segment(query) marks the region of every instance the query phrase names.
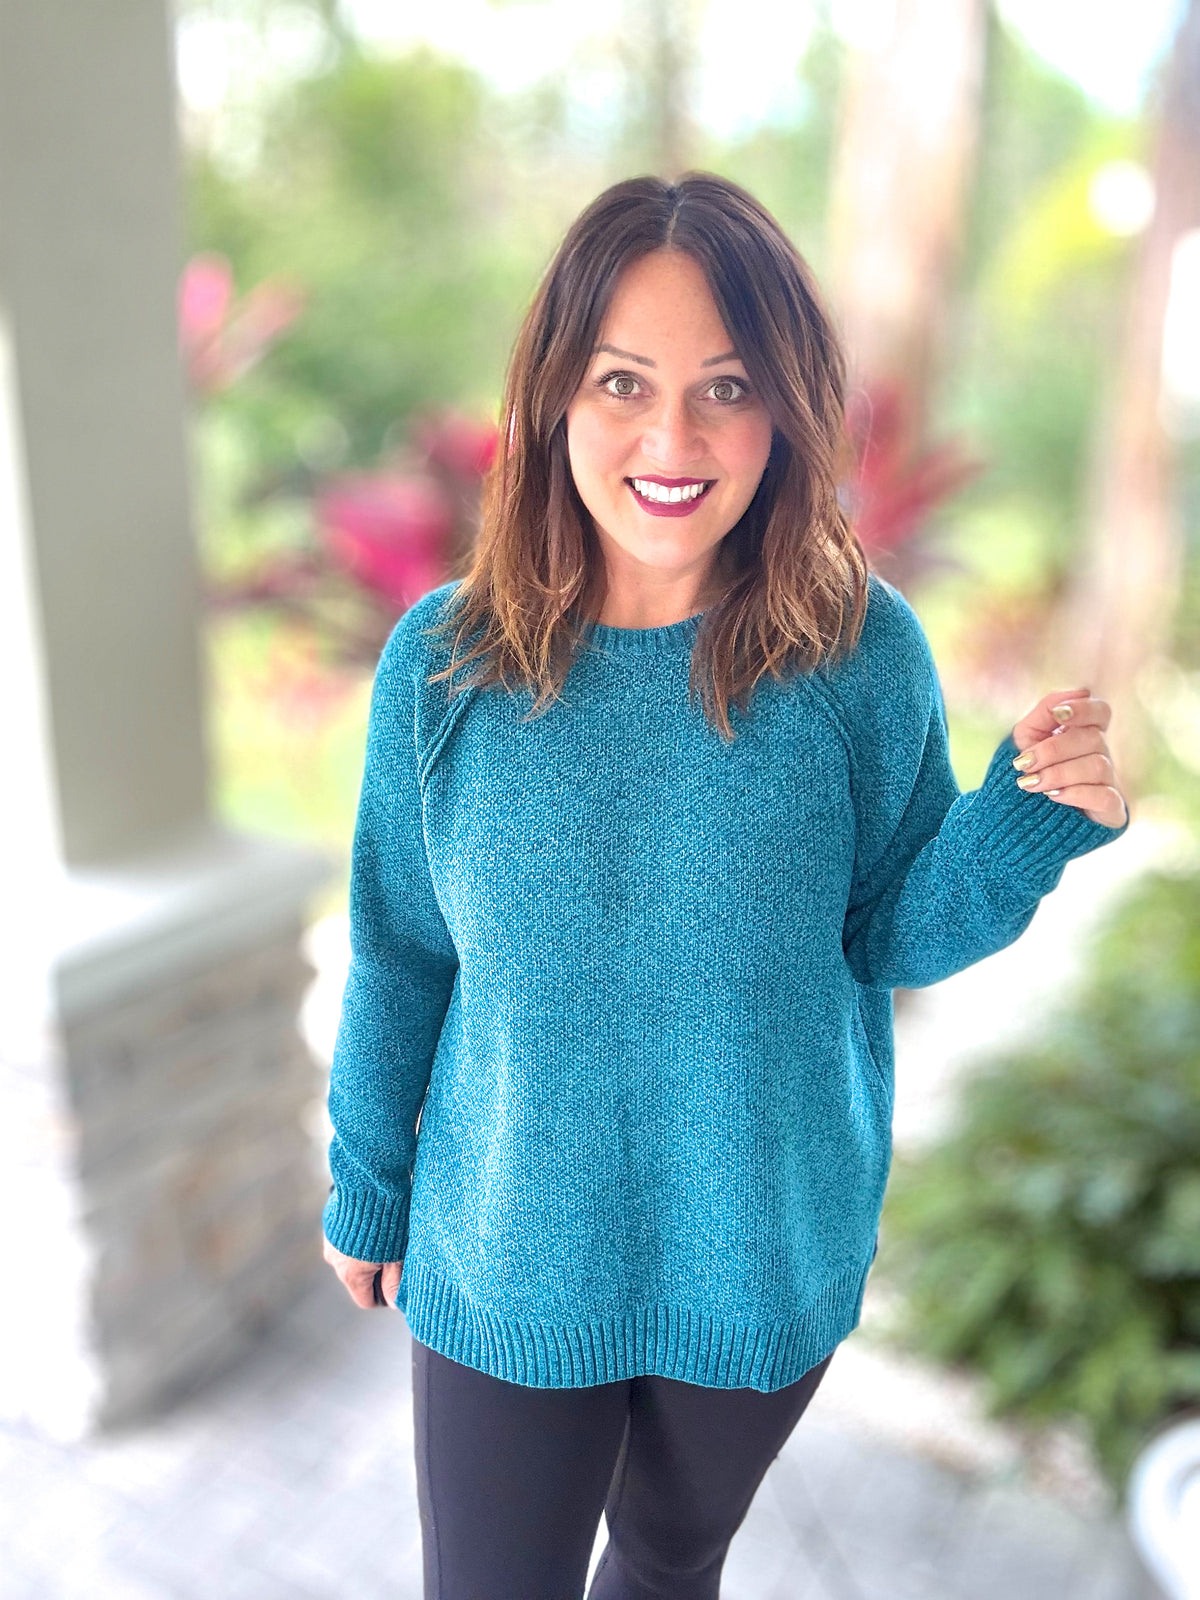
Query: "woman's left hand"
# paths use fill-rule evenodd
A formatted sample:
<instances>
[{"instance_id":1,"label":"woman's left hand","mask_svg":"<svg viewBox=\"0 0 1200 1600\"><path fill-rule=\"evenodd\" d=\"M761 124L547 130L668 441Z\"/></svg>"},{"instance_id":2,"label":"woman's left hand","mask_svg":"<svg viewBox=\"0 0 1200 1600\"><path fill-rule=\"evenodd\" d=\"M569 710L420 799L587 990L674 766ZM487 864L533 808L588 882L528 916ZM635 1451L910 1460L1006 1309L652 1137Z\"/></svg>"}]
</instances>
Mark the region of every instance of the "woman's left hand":
<instances>
[{"instance_id":1,"label":"woman's left hand","mask_svg":"<svg viewBox=\"0 0 1200 1600\"><path fill-rule=\"evenodd\" d=\"M1012 737L1020 754L1014 762L1020 787L1049 795L1057 803L1077 806L1094 821L1115 829L1122 827L1128 816L1127 805L1117 786L1104 731L1111 721L1111 706L1104 700L1092 697L1086 688L1049 693L1013 726Z\"/></svg>"}]
</instances>

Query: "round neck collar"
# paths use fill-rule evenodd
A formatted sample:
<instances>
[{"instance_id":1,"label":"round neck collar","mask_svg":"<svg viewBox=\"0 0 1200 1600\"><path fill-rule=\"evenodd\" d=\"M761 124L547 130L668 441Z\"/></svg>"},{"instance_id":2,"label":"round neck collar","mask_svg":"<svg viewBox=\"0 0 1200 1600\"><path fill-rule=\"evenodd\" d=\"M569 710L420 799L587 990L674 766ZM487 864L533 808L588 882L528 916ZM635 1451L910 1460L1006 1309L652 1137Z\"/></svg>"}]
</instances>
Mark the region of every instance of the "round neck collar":
<instances>
[{"instance_id":1,"label":"round neck collar","mask_svg":"<svg viewBox=\"0 0 1200 1600\"><path fill-rule=\"evenodd\" d=\"M649 627L621 627L596 621L585 625L582 636L583 646L601 650L606 653L629 654L644 654L673 649L693 643L705 610L673 623Z\"/></svg>"}]
</instances>

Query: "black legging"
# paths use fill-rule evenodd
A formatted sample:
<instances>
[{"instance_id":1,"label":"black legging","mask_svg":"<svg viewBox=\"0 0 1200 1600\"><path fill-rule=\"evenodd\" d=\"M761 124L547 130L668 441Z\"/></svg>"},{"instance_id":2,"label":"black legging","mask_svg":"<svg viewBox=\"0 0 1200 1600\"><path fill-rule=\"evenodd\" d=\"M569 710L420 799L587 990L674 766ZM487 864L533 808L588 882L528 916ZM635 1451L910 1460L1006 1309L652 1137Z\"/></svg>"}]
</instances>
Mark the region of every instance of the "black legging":
<instances>
[{"instance_id":1,"label":"black legging","mask_svg":"<svg viewBox=\"0 0 1200 1600\"><path fill-rule=\"evenodd\" d=\"M775 1392L712 1388L654 1375L580 1388L540 1388L507 1382L449 1359L412 1340L415 1447L426 1600L581 1600L602 1509L610 1533L586 1600L717 1600L726 1553L759 1485L813 1395L834 1353L795 1382Z\"/></svg>"}]
</instances>

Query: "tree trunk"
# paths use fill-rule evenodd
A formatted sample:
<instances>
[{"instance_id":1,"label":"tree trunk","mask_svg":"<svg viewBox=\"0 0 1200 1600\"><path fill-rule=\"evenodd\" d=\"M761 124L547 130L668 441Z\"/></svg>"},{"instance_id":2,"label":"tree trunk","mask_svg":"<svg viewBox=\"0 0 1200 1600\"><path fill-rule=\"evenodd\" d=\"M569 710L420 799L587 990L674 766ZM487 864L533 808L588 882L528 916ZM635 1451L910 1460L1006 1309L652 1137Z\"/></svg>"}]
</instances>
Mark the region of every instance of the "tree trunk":
<instances>
[{"instance_id":1,"label":"tree trunk","mask_svg":"<svg viewBox=\"0 0 1200 1600\"><path fill-rule=\"evenodd\" d=\"M852 50L843 100L831 200L832 291L850 356L852 384L870 389L897 387L905 397L905 450L914 455L924 438L931 394L943 351L945 317L961 236L966 193L977 141L986 35L985 0L894 0L874 36Z\"/></svg>"},{"instance_id":2,"label":"tree trunk","mask_svg":"<svg viewBox=\"0 0 1200 1600\"><path fill-rule=\"evenodd\" d=\"M625 0L616 41L617 54L625 73L630 120L640 145L646 149L651 171L669 181L675 180L692 165L696 138L691 107L701 9L700 0Z\"/></svg>"}]
</instances>

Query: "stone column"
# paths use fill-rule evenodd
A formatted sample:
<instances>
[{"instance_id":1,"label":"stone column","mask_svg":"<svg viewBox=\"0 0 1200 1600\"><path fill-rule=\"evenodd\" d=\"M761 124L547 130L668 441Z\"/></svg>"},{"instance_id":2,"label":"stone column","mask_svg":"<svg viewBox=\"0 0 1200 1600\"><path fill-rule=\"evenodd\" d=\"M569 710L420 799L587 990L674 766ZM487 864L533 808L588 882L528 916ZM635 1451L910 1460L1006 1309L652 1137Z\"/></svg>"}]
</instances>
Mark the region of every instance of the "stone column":
<instances>
[{"instance_id":1,"label":"stone column","mask_svg":"<svg viewBox=\"0 0 1200 1600\"><path fill-rule=\"evenodd\" d=\"M176 294L183 257L170 0L0 0L0 882L0 1258L8 1311L0 1321L0 1413L66 1438L146 1414L227 1364L320 1265L323 1160L306 1127L321 1080L296 1031L297 1008L312 971L299 952L307 900L334 867L325 855L223 828L210 813L200 640L200 590L190 517L184 381L177 348Z\"/></svg>"}]
</instances>

